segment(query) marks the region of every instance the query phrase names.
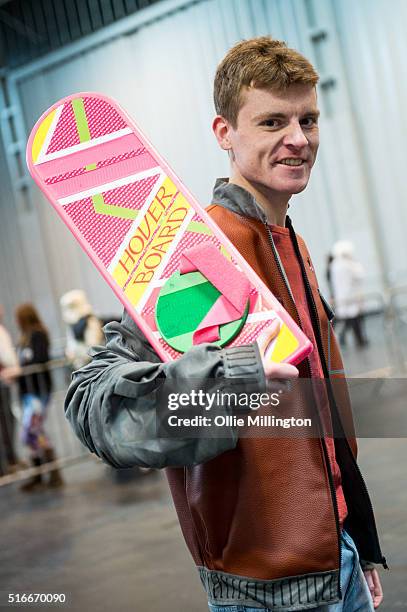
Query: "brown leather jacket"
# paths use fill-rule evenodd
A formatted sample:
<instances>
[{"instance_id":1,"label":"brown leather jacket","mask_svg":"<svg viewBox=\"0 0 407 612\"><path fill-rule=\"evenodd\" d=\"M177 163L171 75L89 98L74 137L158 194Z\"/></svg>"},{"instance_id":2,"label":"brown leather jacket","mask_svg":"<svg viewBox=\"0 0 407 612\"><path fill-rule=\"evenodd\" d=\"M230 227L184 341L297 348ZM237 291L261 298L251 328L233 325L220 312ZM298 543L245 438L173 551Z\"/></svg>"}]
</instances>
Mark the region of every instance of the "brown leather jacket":
<instances>
[{"instance_id":1,"label":"brown leather jacket","mask_svg":"<svg viewBox=\"0 0 407 612\"><path fill-rule=\"evenodd\" d=\"M235 448L202 465L180 469L166 469L184 536L212 603L273 607L277 609L300 610L314 603L331 603L338 600L340 555L338 513L325 442L320 438L241 438ZM374 562L386 564L380 549L371 505L365 484L356 463L357 446L353 434L352 416L340 353L329 317L329 307L320 294L317 280L305 242L291 230L292 236L303 273L318 346L326 377L343 380L328 387L332 417L336 433L336 455L341 471L348 512L345 527L355 541L361 558ZM271 236L262 213L255 201L248 204L248 193L238 194L239 189L218 180L214 195L215 203L206 210L300 326L300 321ZM290 414L294 416L308 415L309 407L300 397ZM301 378L310 376L306 359L299 367ZM240 195L245 204L239 204Z\"/></svg>"}]
</instances>

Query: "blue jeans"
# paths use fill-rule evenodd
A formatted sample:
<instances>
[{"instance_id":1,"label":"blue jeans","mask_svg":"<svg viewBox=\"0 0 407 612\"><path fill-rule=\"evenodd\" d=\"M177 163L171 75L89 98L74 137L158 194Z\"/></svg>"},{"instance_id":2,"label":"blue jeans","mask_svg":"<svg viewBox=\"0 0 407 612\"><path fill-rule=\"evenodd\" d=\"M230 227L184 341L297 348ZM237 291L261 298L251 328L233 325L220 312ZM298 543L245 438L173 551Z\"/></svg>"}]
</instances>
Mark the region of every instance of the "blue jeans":
<instances>
[{"instance_id":1,"label":"blue jeans","mask_svg":"<svg viewBox=\"0 0 407 612\"><path fill-rule=\"evenodd\" d=\"M342 601L335 604L319 606L315 608L312 608L313 612L373 612L374 609L371 596L363 573L360 566L358 553L355 544L350 536L344 531L342 531L342 552L341 579ZM219 606L208 604L211 612L274 612L269 608L248 607L237 605Z\"/></svg>"}]
</instances>

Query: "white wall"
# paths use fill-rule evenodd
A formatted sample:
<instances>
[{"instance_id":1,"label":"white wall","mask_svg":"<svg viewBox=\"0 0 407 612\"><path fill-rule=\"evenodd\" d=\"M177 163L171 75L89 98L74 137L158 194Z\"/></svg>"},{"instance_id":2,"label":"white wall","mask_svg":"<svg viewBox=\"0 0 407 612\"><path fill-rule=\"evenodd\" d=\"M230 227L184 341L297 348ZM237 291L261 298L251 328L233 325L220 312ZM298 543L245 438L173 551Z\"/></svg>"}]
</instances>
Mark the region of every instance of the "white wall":
<instances>
[{"instance_id":1,"label":"white wall","mask_svg":"<svg viewBox=\"0 0 407 612\"><path fill-rule=\"evenodd\" d=\"M393 0L390 6L385 0L313 0L314 16L310 10L310 0L203 0L80 55L53 66L46 66L17 82L27 134L43 110L60 98L75 91L94 90L115 97L127 110L202 203L209 203L214 178L227 174L228 166L224 153L219 150L210 128L213 115L212 84L216 66L230 46L240 39L268 33L301 50L315 63L323 78L334 78L335 86L318 94L321 107L321 147L309 188L302 194L293 198L290 213L297 229L307 239L316 266L322 278L326 254L336 239L345 237L354 240L357 254L368 270L367 289L381 288L383 273L392 278L407 278L404 203L403 164L405 121L402 111L406 96L406 86L401 77L406 44L403 32L407 26L406 5L403 0ZM52 209L33 185L34 207L40 223L44 252L48 261L51 296L44 296L53 305L63 292L73 287L85 288L99 313L119 311L117 302ZM318 45L312 44L311 35L321 28L327 35ZM1 223L0 234L3 243L4 227ZM24 217L24 209L16 213ZM17 292L24 291L21 283Z\"/></svg>"},{"instance_id":2,"label":"white wall","mask_svg":"<svg viewBox=\"0 0 407 612\"><path fill-rule=\"evenodd\" d=\"M366 172L370 187L369 205L375 212L384 247L384 251L391 283L407 283L407 243L406 239L407 215L406 165L407 117L406 113L407 95L406 63L407 51L407 3L403 0L388 1L384 0L345 0L337 1L331 0L337 25L340 47L347 70L354 114L360 133L366 164Z\"/></svg>"}]
</instances>

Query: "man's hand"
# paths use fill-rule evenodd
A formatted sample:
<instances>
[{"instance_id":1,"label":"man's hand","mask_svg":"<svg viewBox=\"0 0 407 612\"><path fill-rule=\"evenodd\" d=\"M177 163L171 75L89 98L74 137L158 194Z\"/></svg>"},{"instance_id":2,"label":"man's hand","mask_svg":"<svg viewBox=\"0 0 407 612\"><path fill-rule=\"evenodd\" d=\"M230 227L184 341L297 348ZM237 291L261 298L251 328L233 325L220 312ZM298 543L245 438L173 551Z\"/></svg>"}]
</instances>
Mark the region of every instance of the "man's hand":
<instances>
[{"instance_id":1,"label":"man's hand","mask_svg":"<svg viewBox=\"0 0 407 612\"><path fill-rule=\"evenodd\" d=\"M379 607L383 600L383 592L378 572L375 568L370 570L365 570L364 573L365 578L372 597L373 604L375 609Z\"/></svg>"},{"instance_id":2,"label":"man's hand","mask_svg":"<svg viewBox=\"0 0 407 612\"><path fill-rule=\"evenodd\" d=\"M297 378L299 373L297 368L291 364L283 363L276 363L267 358L266 357L268 348L274 338L278 335L280 328L280 322L276 319L269 328L258 336L257 340L263 365L269 392L271 387L276 380L285 380L295 378Z\"/></svg>"}]
</instances>

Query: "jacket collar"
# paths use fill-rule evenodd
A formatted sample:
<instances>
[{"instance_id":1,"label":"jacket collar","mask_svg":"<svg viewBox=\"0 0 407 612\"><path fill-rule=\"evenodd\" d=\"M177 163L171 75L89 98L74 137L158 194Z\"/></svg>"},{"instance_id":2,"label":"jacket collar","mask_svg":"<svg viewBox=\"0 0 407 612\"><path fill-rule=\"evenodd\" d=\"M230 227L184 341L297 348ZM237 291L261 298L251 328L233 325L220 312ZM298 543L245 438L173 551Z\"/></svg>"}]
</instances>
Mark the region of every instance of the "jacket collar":
<instances>
[{"instance_id":1,"label":"jacket collar","mask_svg":"<svg viewBox=\"0 0 407 612\"><path fill-rule=\"evenodd\" d=\"M245 217L252 218L266 224L267 218L264 211L253 195L243 188L237 185L229 183L227 178L217 178L213 193L212 204L219 205Z\"/></svg>"}]
</instances>

